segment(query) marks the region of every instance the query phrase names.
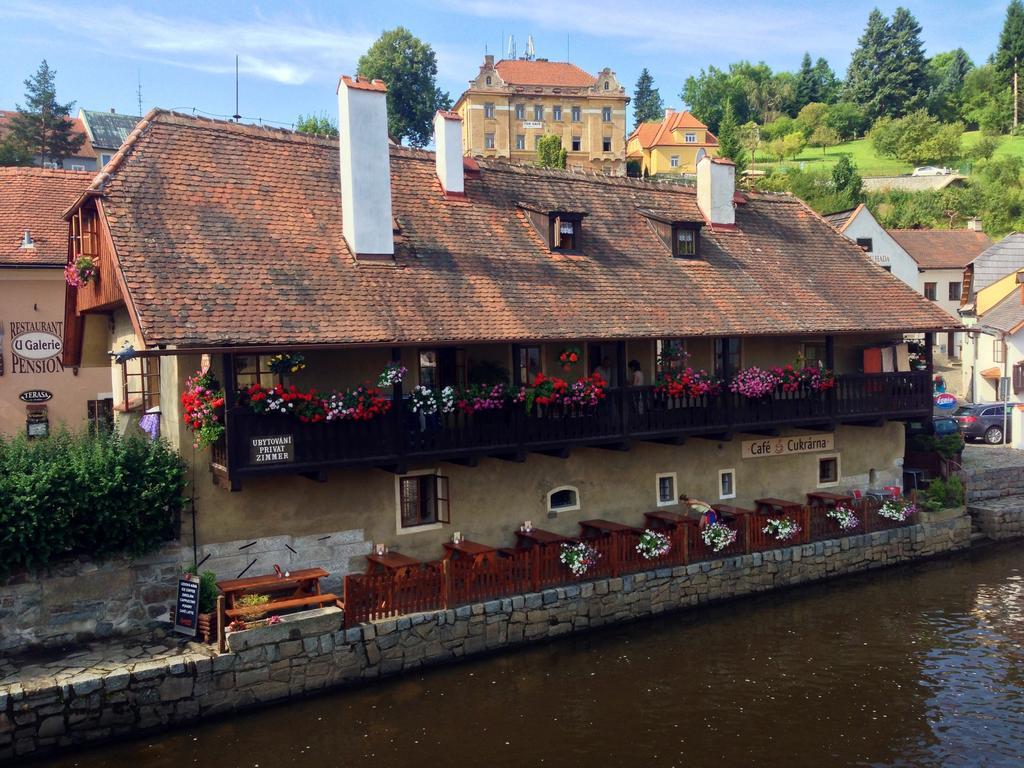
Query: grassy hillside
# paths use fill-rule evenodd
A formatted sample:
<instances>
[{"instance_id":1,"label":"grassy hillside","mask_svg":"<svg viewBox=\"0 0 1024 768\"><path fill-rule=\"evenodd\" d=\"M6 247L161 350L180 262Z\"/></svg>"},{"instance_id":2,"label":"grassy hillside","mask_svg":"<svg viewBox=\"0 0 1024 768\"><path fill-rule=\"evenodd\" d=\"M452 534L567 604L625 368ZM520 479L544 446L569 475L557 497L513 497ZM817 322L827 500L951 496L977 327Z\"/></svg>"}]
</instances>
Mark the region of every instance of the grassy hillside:
<instances>
[{"instance_id":1,"label":"grassy hillside","mask_svg":"<svg viewBox=\"0 0 1024 768\"><path fill-rule=\"evenodd\" d=\"M793 165L801 166L806 170L831 168L841 155L848 155L862 176L885 176L907 174L914 169L910 166L890 158L880 156L875 153L868 139L859 139L827 148L824 152L819 148L807 148L794 160L782 162L770 162L760 155L756 157L753 167L765 170ZM1015 137L1005 137L995 156L1014 155L1024 157L1024 135ZM965 132L963 144L966 151L981 138L980 131Z\"/></svg>"}]
</instances>

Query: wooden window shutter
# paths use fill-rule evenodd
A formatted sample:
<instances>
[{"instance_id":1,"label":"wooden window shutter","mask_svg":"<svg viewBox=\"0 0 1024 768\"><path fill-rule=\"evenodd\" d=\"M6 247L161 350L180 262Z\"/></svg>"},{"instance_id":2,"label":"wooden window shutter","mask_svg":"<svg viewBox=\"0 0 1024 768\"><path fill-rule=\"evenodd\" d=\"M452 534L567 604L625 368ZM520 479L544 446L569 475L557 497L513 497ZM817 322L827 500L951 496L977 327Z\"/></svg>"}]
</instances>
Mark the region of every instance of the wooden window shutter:
<instances>
[{"instance_id":1,"label":"wooden window shutter","mask_svg":"<svg viewBox=\"0 0 1024 768\"><path fill-rule=\"evenodd\" d=\"M437 520L440 523L450 524L450 486L449 477L438 475L435 479L436 504Z\"/></svg>"}]
</instances>

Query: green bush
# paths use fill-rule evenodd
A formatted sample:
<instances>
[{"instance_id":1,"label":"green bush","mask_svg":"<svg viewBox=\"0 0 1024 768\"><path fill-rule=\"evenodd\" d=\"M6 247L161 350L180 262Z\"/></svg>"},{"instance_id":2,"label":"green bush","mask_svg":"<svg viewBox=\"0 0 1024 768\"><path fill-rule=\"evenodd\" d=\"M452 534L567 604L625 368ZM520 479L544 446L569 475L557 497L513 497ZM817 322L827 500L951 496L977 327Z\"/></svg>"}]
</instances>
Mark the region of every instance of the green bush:
<instances>
[{"instance_id":1,"label":"green bush","mask_svg":"<svg viewBox=\"0 0 1024 768\"><path fill-rule=\"evenodd\" d=\"M932 480L927 488L923 502L923 506L932 511L936 511L946 508L963 506L964 500L964 487L960 477L953 475L947 481L940 478Z\"/></svg>"},{"instance_id":2,"label":"green bush","mask_svg":"<svg viewBox=\"0 0 1024 768\"><path fill-rule=\"evenodd\" d=\"M173 536L184 499L185 467L180 457L163 442L105 434L71 434L61 431L48 438L29 441L23 435L9 440L0 437L0 577L18 569L37 569L64 555L85 554L98 559L118 554L143 555Z\"/></svg>"},{"instance_id":3,"label":"green bush","mask_svg":"<svg viewBox=\"0 0 1024 768\"><path fill-rule=\"evenodd\" d=\"M210 613L214 612L219 591L216 580L216 574L208 570L201 573L200 578L198 605L199 613ZM193 575L199 575L197 566L193 564L186 569L186 572Z\"/></svg>"}]
</instances>

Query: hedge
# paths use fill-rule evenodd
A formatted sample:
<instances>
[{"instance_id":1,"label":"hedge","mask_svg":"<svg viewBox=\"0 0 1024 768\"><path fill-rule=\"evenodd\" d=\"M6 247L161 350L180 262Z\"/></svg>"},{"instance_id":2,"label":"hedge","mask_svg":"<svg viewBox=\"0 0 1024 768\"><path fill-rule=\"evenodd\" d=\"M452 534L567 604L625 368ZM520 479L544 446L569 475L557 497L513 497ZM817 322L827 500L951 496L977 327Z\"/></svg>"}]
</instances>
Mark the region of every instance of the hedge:
<instances>
[{"instance_id":1,"label":"hedge","mask_svg":"<svg viewBox=\"0 0 1024 768\"><path fill-rule=\"evenodd\" d=\"M0 436L0 577L20 569L35 570L64 555L83 554L98 559L120 554L139 556L155 549L164 541L173 537L184 502L185 464L167 444L142 438L123 438L109 434L72 434L61 431L48 438L28 441L23 435L9 440Z\"/></svg>"}]
</instances>

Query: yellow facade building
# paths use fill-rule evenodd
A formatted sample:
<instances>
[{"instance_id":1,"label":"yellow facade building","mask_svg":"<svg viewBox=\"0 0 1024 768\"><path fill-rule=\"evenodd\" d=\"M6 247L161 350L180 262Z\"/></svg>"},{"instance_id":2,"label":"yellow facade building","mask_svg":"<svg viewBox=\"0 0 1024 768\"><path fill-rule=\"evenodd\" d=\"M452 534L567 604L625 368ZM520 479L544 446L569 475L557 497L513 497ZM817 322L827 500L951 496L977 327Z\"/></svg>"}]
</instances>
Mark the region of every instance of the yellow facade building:
<instances>
[{"instance_id":1,"label":"yellow facade building","mask_svg":"<svg viewBox=\"0 0 1024 768\"><path fill-rule=\"evenodd\" d=\"M667 110L664 119L659 122L646 122L636 127L627 140L627 159L640 163L641 173L648 176L663 174L696 174L696 164L700 150L715 158L718 152L718 140L703 123L688 111L679 112Z\"/></svg>"},{"instance_id":2,"label":"yellow facade building","mask_svg":"<svg viewBox=\"0 0 1024 768\"><path fill-rule=\"evenodd\" d=\"M541 137L550 134L559 135L568 154L568 167L581 167L612 175L623 175L625 171L625 135L627 95L613 72L606 67L595 76L570 63L528 59L495 60L487 54L479 72L453 108L462 117L464 149L472 157L503 158L515 163L536 163L537 143Z\"/></svg>"}]
</instances>

